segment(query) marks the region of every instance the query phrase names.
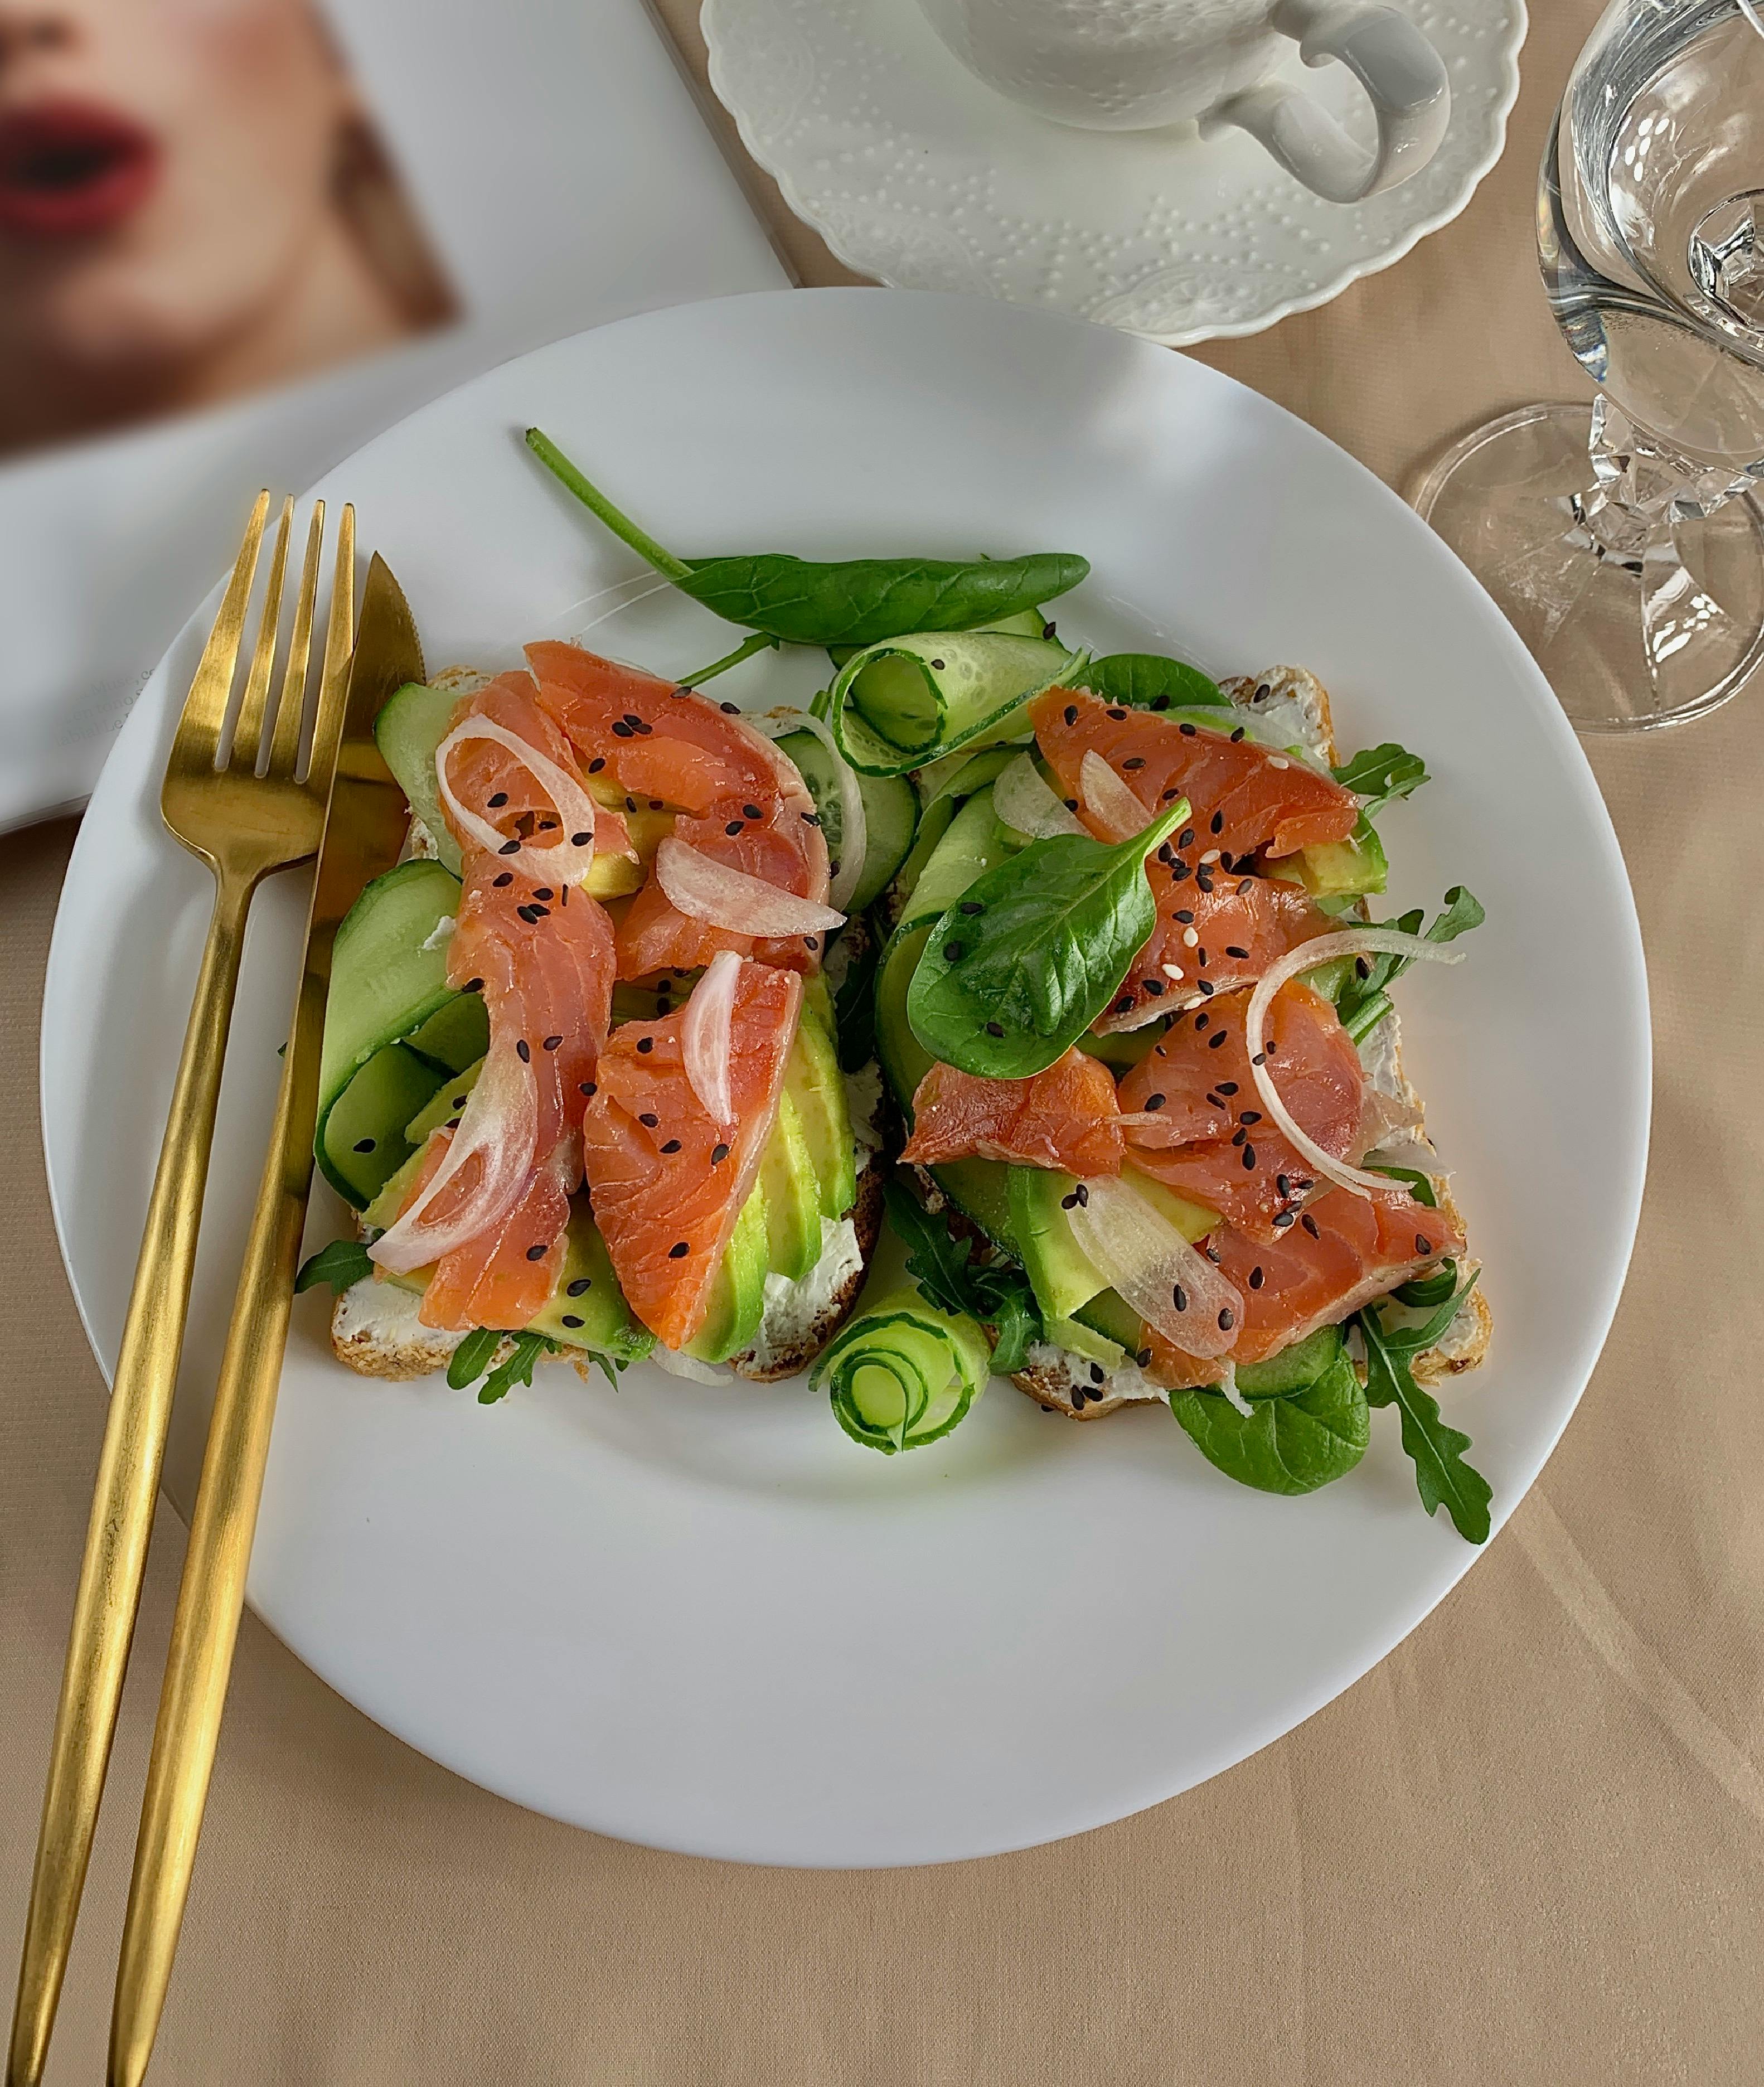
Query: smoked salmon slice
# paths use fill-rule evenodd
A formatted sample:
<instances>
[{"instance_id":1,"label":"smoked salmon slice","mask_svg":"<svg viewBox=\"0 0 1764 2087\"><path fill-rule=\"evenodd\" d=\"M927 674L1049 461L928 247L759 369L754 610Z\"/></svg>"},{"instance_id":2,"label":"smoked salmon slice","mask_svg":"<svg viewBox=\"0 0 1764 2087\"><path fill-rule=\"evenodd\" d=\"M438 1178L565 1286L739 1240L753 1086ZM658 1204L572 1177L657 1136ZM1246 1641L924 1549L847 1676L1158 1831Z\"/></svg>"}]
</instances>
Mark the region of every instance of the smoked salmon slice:
<instances>
[{"instance_id":1,"label":"smoked salmon slice","mask_svg":"<svg viewBox=\"0 0 1764 2087\"><path fill-rule=\"evenodd\" d=\"M1121 1083L1118 1103L1123 1114L1154 1120L1123 1126L1134 1163L1189 1200L1217 1210L1232 1224L1258 1240L1276 1240L1314 1182L1310 1168L1263 1116L1249 1061L1243 1024L1251 992L1247 989L1218 997L1184 1014ZM1302 1129L1334 1157L1357 1163L1366 1080L1358 1054L1329 1002L1295 979L1275 994L1265 1027L1265 1048L1282 1100Z\"/></svg>"},{"instance_id":2,"label":"smoked salmon slice","mask_svg":"<svg viewBox=\"0 0 1764 2087\"><path fill-rule=\"evenodd\" d=\"M1118 1174L1123 1160L1113 1078L1102 1063L1073 1047L1049 1069L1028 1079L998 1079L974 1076L940 1061L926 1074L914 1098L914 1132L902 1157L909 1163L931 1165L972 1155L1090 1176Z\"/></svg>"},{"instance_id":3,"label":"smoked salmon slice","mask_svg":"<svg viewBox=\"0 0 1764 2087\"><path fill-rule=\"evenodd\" d=\"M1139 798L1148 822L1161 808L1186 796L1192 807L1193 848L1238 861L1261 852L1278 858L1307 846L1346 840L1358 822L1359 802L1352 792L1296 757L1276 753L1234 732L1218 732L1141 710L1109 705L1082 690L1055 687L1035 699L1029 707L1038 745L1055 773L1061 793L1100 838L1115 841L1127 836L1086 804L1081 771L1085 753L1095 753Z\"/></svg>"},{"instance_id":4,"label":"smoked salmon slice","mask_svg":"<svg viewBox=\"0 0 1764 2087\"><path fill-rule=\"evenodd\" d=\"M570 645L545 641L527 647L542 706L568 736L592 783L608 777L638 805L675 811L674 838L718 862L790 894L824 905L829 879L829 855L813 800L796 767L731 707ZM820 937L760 939L682 915L653 877L633 898L617 930L619 975L626 979L701 967L722 949L807 973L819 968Z\"/></svg>"},{"instance_id":5,"label":"smoked salmon slice","mask_svg":"<svg viewBox=\"0 0 1764 2087\"><path fill-rule=\"evenodd\" d=\"M793 972L749 960L743 963L735 986L730 1028L729 1074L732 1122L722 1125L711 1116L688 1080L682 1056L683 1008L655 1021L624 1022L613 1032L603 1052L583 1120L584 1164L594 1214L626 1299L637 1315L669 1348L680 1349L702 1328L709 1311L712 1286L770 1135L802 1002L803 983Z\"/></svg>"},{"instance_id":6,"label":"smoked salmon slice","mask_svg":"<svg viewBox=\"0 0 1764 2087\"><path fill-rule=\"evenodd\" d=\"M1151 939L1136 957L1119 993L1093 1026L1099 1035L1131 1029L1193 997L1203 980L1218 992L1255 983L1272 963L1306 941L1333 931L1341 924L1318 908L1302 886L1285 879L1222 873L1194 862L1195 834L1191 827L1182 834L1187 855L1172 848L1145 864L1157 912L1157 925Z\"/></svg>"},{"instance_id":7,"label":"smoked salmon slice","mask_svg":"<svg viewBox=\"0 0 1764 2087\"><path fill-rule=\"evenodd\" d=\"M1465 1243L1460 1228L1441 1212L1413 1200L1404 1184L1396 1184L1396 1193L1365 1198L1339 1187L1317 1196L1306 1206L1297 1223L1274 1243L1257 1241L1230 1227L1221 1227L1208 1238L1209 1255L1244 1298L1241 1329L1229 1356L1234 1364L1262 1361L1326 1325L1336 1324L1444 1257L1460 1253ZM1197 1361L1148 1326L1144 1335L1151 1350L1150 1375L1170 1388L1211 1385L1219 1381L1218 1362Z\"/></svg>"}]
</instances>

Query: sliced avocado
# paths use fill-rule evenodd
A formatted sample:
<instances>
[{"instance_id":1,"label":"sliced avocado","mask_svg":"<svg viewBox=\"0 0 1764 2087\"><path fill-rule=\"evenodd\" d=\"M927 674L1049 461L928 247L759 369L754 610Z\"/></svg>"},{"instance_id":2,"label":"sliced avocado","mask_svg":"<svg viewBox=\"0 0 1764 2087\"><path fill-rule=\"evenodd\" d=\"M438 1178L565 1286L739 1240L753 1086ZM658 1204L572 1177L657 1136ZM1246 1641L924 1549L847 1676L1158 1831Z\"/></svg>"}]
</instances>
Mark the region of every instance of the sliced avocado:
<instances>
[{"instance_id":1,"label":"sliced avocado","mask_svg":"<svg viewBox=\"0 0 1764 2087\"><path fill-rule=\"evenodd\" d=\"M1321 898L1381 894L1387 887L1388 863L1376 829L1362 816L1354 833L1345 841L1312 845L1301 850L1289 860L1298 880L1314 897ZM1271 865L1278 874L1285 865Z\"/></svg>"},{"instance_id":2,"label":"sliced avocado","mask_svg":"<svg viewBox=\"0 0 1764 2087\"><path fill-rule=\"evenodd\" d=\"M1237 1389L1246 1399L1291 1396L1308 1389L1343 1355L1343 1338L1340 1327L1327 1325L1262 1363L1242 1365L1236 1373Z\"/></svg>"},{"instance_id":3,"label":"sliced avocado","mask_svg":"<svg viewBox=\"0 0 1764 2087\"><path fill-rule=\"evenodd\" d=\"M1217 1227L1221 1221L1217 1212L1188 1200L1129 1163L1123 1167L1121 1180L1160 1211L1190 1243L1197 1242Z\"/></svg>"},{"instance_id":4,"label":"sliced avocado","mask_svg":"<svg viewBox=\"0 0 1764 2087\"><path fill-rule=\"evenodd\" d=\"M561 1344L590 1350L622 1361L636 1360L653 1348L655 1338L632 1314L618 1283L585 1193L573 1197L563 1261L552 1297L529 1323L528 1330L541 1334Z\"/></svg>"},{"instance_id":5,"label":"sliced avocado","mask_svg":"<svg viewBox=\"0 0 1764 2087\"><path fill-rule=\"evenodd\" d=\"M713 1283L709 1313L699 1334L686 1345L686 1352L700 1360L712 1364L722 1362L751 1346L765 1309L765 1283L769 1265L768 1217L764 1186L756 1183L742 1210Z\"/></svg>"},{"instance_id":6,"label":"sliced avocado","mask_svg":"<svg viewBox=\"0 0 1764 2087\"><path fill-rule=\"evenodd\" d=\"M1076 1048L1118 1070L1130 1069L1140 1062L1166 1032L1168 1020L1153 1020L1136 1029L1100 1035L1090 1032L1077 1039Z\"/></svg>"},{"instance_id":7,"label":"sliced avocado","mask_svg":"<svg viewBox=\"0 0 1764 2087\"><path fill-rule=\"evenodd\" d=\"M1045 1320L1067 1321L1108 1287L1107 1279L1079 1246L1071 1230L1067 1199L1075 1197L1078 1184L1076 1176L1055 1170L1012 1165L1008 1171L1011 1224L1019 1251Z\"/></svg>"},{"instance_id":8,"label":"sliced avocado","mask_svg":"<svg viewBox=\"0 0 1764 2087\"><path fill-rule=\"evenodd\" d=\"M1008 1181L1010 1168L1001 1162L976 1157L941 1163L929 1169L935 1182L958 1209L999 1245L1020 1258L1011 1218Z\"/></svg>"},{"instance_id":9,"label":"sliced avocado","mask_svg":"<svg viewBox=\"0 0 1764 2087\"><path fill-rule=\"evenodd\" d=\"M443 1081L427 1105L405 1128L404 1137L412 1148L421 1148L433 1131L447 1126L460 1114L482 1070L484 1061L480 1060Z\"/></svg>"},{"instance_id":10,"label":"sliced avocado","mask_svg":"<svg viewBox=\"0 0 1764 2087\"><path fill-rule=\"evenodd\" d=\"M935 920L928 920L897 930L885 949L877 972L876 990L877 1058L910 1129L914 1095L934 1061L913 1034L905 1013L908 988Z\"/></svg>"},{"instance_id":11,"label":"sliced avocado","mask_svg":"<svg viewBox=\"0 0 1764 2087\"><path fill-rule=\"evenodd\" d=\"M1010 851L1004 842L1003 831L993 809L991 791L983 791L965 801L923 865L903 920L905 924L916 924L934 920L955 903L978 877L1005 858Z\"/></svg>"},{"instance_id":12,"label":"sliced avocado","mask_svg":"<svg viewBox=\"0 0 1764 2087\"><path fill-rule=\"evenodd\" d=\"M1118 1367L1127 1358L1123 1346L1076 1317L1069 1319L1047 1319L1044 1321L1047 1341L1067 1352L1101 1365L1106 1371Z\"/></svg>"},{"instance_id":13,"label":"sliced avocado","mask_svg":"<svg viewBox=\"0 0 1764 2087\"><path fill-rule=\"evenodd\" d=\"M403 1126L428 1103L445 1076L439 1068L401 1044L393 1044L374 1053L356 1072L327 1111L314 1154L326 1179L355 1208L364 1209L412 1154Z\"/></svg>"},{"instance_id":14,"label":"sliced avocado","mask_svg":"<svg viewBox=\"0 0 1764 2087\"><path fill-rule=\"evenodd\" d=\"M844 1086L831 1031L811 1005L805 1001L785 1074L784 1091L794 1103L820 1188L820 1209L824 1216L837 1221L850 1210L856 1198L855 1156Z\"/></svg>"},{"instance_id":15,"label":"sliced avocado","mask_svg":"<svg viewBox=\"0 0 1764 2087\"><path fill-rule=\"evenodd\" d=\"M403 1038L403 1044L447 1072L456 1073L481 1061L489 1047L488 1016L481 994L459 992Z\"/></svg>"},{"instance_id":16,"label":"sliced avocado","mask_svg":"<svg viewBox=\"0 0 1764 2087\"><path fill-rule=\"evenodd\" d=\"M820 1180L798 1109L789 1092L781 1095L777 1118L762 1157L759 1180L765 1195L770 1271L794 1282L807 1274L818 1259L821 1247Z\"/></svg>"},{"instance_id":17,"label":"sliced avocado","mask_svg":"<svg viewBox=\"0 0 1764 2087\"><path fill-rule=\"evenodd\" d=\"M837 1033L833 994L824 972L818 971L803 978L803 1005L805 1014L812 1014L830 1035Z\"/></svg>"}]
</instances>

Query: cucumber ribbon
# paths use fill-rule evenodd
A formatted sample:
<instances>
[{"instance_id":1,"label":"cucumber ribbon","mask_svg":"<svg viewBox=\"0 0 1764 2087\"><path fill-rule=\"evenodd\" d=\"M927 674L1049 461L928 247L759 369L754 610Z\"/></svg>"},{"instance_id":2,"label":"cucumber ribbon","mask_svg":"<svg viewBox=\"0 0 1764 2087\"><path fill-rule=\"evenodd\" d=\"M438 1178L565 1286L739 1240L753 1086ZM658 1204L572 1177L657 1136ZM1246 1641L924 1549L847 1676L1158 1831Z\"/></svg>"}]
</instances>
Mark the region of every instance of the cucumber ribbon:
<instances>
[{"instance_id":1,"label":"cucumber ribbon","mask_svg":"<svg viewBox=\"0 0 1764 2087\"><path fill-rule=\"evenodd\" d=\"M971 1317L949 1314L928 1304L916 1291L904 1288L886 1297L848 1324L818 1359L811 1374L811 1388L828 1387L835 1417L853 1440L887 1454L924 1445L948 1434L960 1423L984 1387L991 1370L991 1347L981 1327Z\"/></svg>"}]
</instances>

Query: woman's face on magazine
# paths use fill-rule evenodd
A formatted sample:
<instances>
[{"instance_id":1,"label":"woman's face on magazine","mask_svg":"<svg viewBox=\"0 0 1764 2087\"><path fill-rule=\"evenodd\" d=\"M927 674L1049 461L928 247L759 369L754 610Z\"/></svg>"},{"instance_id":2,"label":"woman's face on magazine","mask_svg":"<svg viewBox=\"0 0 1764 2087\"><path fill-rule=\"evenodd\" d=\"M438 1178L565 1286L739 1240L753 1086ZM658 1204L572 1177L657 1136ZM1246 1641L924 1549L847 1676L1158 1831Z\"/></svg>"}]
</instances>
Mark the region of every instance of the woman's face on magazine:
<instances>
[{"instance_id":1,"label":"woman's face on magazine","mask_svg":"<svg viewBox=\"0 0 1764 2087\"><path fill-rule=\"evenodd\" d=\"M0 345L100 369L177 363L242 326L299 265L330 204L330 175L348 90L305 0L0 0Z\"/></svg>"}]
</instances>

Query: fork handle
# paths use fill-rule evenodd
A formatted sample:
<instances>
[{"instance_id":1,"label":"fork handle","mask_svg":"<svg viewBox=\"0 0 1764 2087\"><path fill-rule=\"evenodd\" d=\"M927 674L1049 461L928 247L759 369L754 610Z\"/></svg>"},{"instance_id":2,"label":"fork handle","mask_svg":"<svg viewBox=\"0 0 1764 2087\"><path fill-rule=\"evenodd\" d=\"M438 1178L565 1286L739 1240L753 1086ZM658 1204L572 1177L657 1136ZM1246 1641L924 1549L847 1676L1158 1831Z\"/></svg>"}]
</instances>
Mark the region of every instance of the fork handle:
<instances>
[{"instance_id":1,"label":"fork handle","mask_svg":"<svg viewBox=\"0 0 1764 2087\"><path fill-rule=\"evenodd\" d=\"M219 1376L173 1629L149 1767L118 1966L108 2075L111 2087L136 2087L146 2069L168 1987L194 1864L241 1615L291 1314L292 1294L313 1168L313 1143L328 964L328 937L321 965L309 962L302 978L270 1143Z\"/></svg>"},{"instance_id":2,"label":"fork handle","mask_svg":"<svg viewBox=\"0 0 1764 2087\"><path fill-rule=\"evenodd\" d=\"M82 1893L138 1610L185 1329L222 1072L249 911L257 880L218 875L215 900L160 1154L118 1355L69 1640L33 1873L6 2074L8 2087L36 2087L45 2061Z\"/></svg>"}]
</instances>

